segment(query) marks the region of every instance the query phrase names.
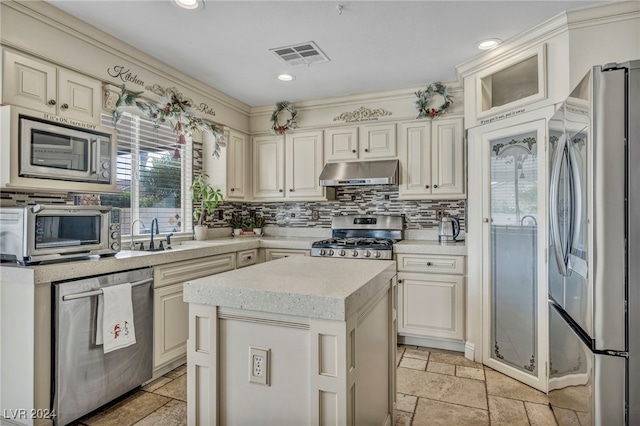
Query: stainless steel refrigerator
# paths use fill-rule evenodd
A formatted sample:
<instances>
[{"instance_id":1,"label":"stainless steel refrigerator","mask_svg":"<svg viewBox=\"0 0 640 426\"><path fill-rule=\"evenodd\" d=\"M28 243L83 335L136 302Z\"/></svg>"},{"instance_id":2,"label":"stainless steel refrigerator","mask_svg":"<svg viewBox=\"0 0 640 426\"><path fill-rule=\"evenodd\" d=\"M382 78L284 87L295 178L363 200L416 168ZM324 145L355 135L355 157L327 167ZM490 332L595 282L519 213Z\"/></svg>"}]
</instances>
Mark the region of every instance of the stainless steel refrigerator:
<instances>
[{"instance_id":1,"label":"stainless steel refrigerator","mask_svg":"<svg viewBox=\"0 0 640 426\"><path fill-rule=\"evenodd\" d=\"M549 349L548 379L550 404L559 425L640 425L640 60L627 62L593 67L549 121L550 185L549 191L550 239L548 266L549 276Z\"/></svg>"}]
</instances>

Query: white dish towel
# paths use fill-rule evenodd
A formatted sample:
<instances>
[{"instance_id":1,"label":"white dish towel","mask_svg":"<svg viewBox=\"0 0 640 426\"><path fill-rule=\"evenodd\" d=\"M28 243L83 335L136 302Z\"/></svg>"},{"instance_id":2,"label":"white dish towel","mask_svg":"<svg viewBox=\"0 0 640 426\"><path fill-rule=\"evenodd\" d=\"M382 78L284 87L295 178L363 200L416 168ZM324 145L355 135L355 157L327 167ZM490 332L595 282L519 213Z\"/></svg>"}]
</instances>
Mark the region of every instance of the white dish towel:
<instances>
[{"instance_id":1,"label":"white dish towel","mask_svg":"<svg viewBox=\"0 0 640 426\"><path fill-rule=\"evenodd\" d=\"M132 288L130 283L116 285L102 288L103 294L98 296L96 339L96 345L102 344L104 353L108 353L118 349L127 347L136 343L132 299Z\"/></svg>"}]
</instances>

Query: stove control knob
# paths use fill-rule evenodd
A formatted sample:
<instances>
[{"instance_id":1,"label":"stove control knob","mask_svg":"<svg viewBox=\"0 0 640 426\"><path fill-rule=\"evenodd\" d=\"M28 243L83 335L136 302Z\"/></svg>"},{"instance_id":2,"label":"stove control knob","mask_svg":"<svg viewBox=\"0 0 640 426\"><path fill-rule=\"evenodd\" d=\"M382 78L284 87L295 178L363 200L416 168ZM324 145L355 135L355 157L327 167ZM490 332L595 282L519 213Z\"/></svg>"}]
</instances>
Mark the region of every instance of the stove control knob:
<instances>
[{"instance_id":1,"label":"stove control knob","mask_svg":"<svg viewBox=\"0 0 640 426\"><path fill-rule=\"evenodd\" d=\"M322 256L324 256L326 253L325 249L320 249L319 254Z\"/></svg>"},{"instance_id":2,"label":"stove control knob","mask_svg":"<svg viewBox=\"0 0 640 426\"><path fill-rule=\"evenodd\" d=\"M371 252L367 250L364 254L364 256L368 258L369 257L371 256Z\"/></svg>"},{"instance_id":3,"label":"stove control knob","mask_svg":"<svg viewBox=\"0 0 640 426\"><path fill-rule=\"evenodd\" d=\"M379 258L381 255L382 254L378 251L375 251L374 250L373 255L375 258Z\"/></svg>"},{"instance_id":4,"label":"stove control knob","mask_svg":"<svg viewBox=\"0 0 640 426\"><path fill-rule=\"evenodd\" d=\"M341 256L345 256L346 253L345 250L339 250L338 254Z\"/></svg>"},{"instance_id":5,"label":"stove control knob","mask_svg":"<svg viewBox=\"0 0 640 426\"><path fill-rule=\"evenodd\" d=\"M358 255L358 251L354 250L353 252L352 250L352 255L353 257L357 257Z\"/></svg>"},{"instance_id":6,"label":"stove control knob","mask_svg":"<svg viewBox=\"0 0 640 426\"><path fill-rule=\"evenodd\" d=\"M330 249L328 253L330 255L328 256L333 256L334 254L334 250Z\"/></svg>"}]
</instances>

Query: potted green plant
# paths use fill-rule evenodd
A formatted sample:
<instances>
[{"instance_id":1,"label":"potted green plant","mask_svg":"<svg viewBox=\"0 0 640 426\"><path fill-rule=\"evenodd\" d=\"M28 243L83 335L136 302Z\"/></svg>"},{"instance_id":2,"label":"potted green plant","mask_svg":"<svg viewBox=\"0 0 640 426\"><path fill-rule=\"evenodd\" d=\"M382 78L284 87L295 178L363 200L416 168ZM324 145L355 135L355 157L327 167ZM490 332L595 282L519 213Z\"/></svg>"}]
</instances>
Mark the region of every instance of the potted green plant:
<instances>
[{"instance_id":1,"label":"potted green plant","mask_svg":"<svg viewBox=\"0 0 640 426\"><path fill-rule=\"evenodd\" d=\"M206 172L203 172L194 179L190 188L192 193L193 207L194 209L193 214L195 221L194 231L196 240L205 240L208 227L205 223L206 219L208 213L212 212L223 199L223 195L220 189L216 189L208 182L209 176Z\"/></svg>"},{"instance_id":2,"label":"potted green plant","mask_svg":"<svg viewBox=\"0 0 640 426\"><path fill-rule=\"evenodd\" d=\"M233 230L234 235L240 235L241 232L245 226L245 224L240 215L233 215L231 219L228 222L229 225Z\"/></svg>"},{"instance_id":3,"label":"potted green plant","mask_svg":"<svg viewBox=\"0 0 640 426\"><path fill-rule=\"evenodd\" d=\"M257 215L255 215L253 219L251 221L250 225L256 235L261 235L262 233L262 228L265 224L266 221L263 216Z\"/></svg>"}]
</instances>

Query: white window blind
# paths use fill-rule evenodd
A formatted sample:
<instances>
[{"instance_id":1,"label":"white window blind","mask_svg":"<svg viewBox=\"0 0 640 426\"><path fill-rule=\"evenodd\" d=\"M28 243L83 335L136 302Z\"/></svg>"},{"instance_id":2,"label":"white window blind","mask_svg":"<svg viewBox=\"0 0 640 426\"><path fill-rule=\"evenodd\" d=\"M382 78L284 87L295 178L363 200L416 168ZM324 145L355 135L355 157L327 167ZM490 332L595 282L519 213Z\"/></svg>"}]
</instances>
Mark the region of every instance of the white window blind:
<instances>
[{"instance_id":1,"label":"white window blind","mask_svg":"<svg viewBox=\"0 0 640 426\"><path fill-rule=\"evenodd\" d=\"M192 232L191 199L189 189L192 179L192 144L190 140L178 150L179 158L176 154L176 135L168 125L156 126L154 122L145 118L127 113L123 114L116 127L118 139L117 158L117 187L123 193L115 195L101 195L102 204L122 208L122 235L131 235L133 221L140 220L134 224L133 235L150 234L152 218L157 218L160 233L171 233ZM110 115L102 114L102 123L106 126L112 126Z\"/></svg>"}]
</instances>

